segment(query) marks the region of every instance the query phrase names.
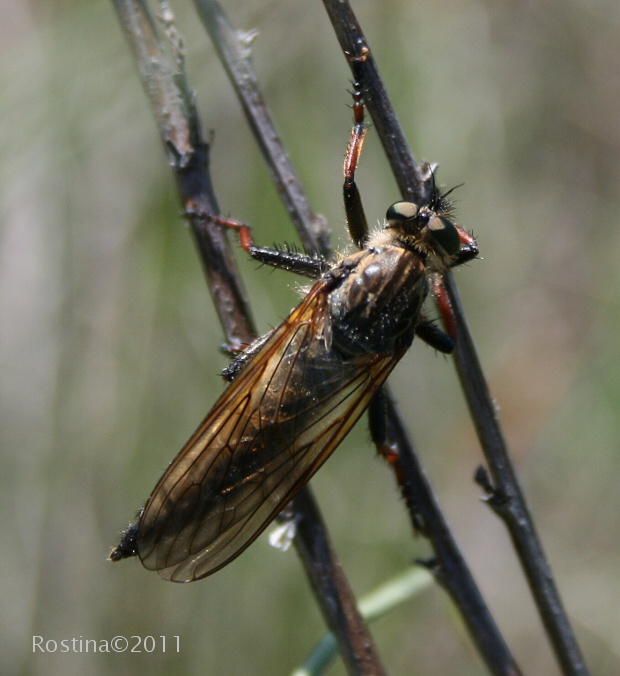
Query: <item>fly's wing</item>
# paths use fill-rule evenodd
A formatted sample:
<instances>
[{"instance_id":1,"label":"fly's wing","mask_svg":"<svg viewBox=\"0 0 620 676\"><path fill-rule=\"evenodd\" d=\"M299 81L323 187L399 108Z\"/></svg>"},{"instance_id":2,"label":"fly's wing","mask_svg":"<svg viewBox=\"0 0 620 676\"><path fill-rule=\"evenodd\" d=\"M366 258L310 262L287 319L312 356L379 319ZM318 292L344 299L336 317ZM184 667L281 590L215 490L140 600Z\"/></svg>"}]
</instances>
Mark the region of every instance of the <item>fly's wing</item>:
<instances>
[{"instance_id":1,"label":"fly's wing","mask_svg":"<svg viewBox=\"0 0 620 676\"><path fill-rule=\"evenodd\" d=\"M144 565L172 581L190 581L209 575L224 566L250 545L317 470L350 430L402 354L370 355L346 361L330 347L326 284L318 281L303 301L273 333L227 389L158 482L145 507L139 523L137 539L138 553Z\"/></svg>"}]
</instances>

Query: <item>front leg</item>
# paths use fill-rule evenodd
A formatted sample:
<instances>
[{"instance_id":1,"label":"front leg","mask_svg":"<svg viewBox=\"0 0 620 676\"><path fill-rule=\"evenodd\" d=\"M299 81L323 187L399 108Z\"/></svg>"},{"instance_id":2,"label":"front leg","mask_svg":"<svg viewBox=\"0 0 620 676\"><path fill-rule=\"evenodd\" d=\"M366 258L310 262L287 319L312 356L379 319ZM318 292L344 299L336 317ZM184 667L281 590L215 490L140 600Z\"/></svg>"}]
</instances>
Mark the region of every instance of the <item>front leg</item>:
<instances>
[{"instance_id":1,"label":"front leg","mask_svg":"<svg viewBox=\"0 0 620 676\"><path fill-rule=\"evenodd\" d=\"M286 248L281 249L255 246L252 238L250 226L237 220L208 213L200 213L192 212L193 217L197 215L203 219L236 231L238 234L241 247L256 260L263 264L296 273L312 279L317 279L332 266L327 259L317 254L311 255Z\"/></svg>"},{"instance_id":2,"label":"front leg","mask_svg":"<svg viewBox=\"0 0 620 676\"><path fill-rule=\"evenodd\" d=\"M275 248L259 247L252 245L248 251L253 258L261 263L302 275L311 279L317 279L325 272L330 269L331 265L327 259L317 254L311 255L286 248L281 249Z\"/></svg>"},{"instance_id":3,"label":"front leg","mask_svg":"<svg viewBox=\"0 0 620 676\"><path fill-rule=\"evenodd\" d=\"M360 249L364 248L368 238L369 230L359 190L355 181L355 173L361 153L367 130L364 118L364 106L361 89L358 83L354 83L353 100L354 125L352 131L344 162L344 173L343 196L347 226L351 239Z\"/></svg>"}]
</instances>

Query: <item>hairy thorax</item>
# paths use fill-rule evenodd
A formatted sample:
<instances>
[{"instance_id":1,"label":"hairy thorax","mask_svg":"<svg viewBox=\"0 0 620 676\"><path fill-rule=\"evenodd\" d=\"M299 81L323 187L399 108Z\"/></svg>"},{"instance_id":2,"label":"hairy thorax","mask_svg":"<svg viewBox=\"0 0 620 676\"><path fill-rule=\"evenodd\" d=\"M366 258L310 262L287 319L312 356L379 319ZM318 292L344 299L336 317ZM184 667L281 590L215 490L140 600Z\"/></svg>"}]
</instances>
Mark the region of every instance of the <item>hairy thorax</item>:
<instances>
[{"instance_id":1,"label":"hairy thorax","mask_svg":"<svg viewBox=\"0 0 620 676\"><path fill-rule=\"evenodd\" d=\"M341 281L329 295L329 306L331 321L332 344L344 357L370 353L379 354L407 348L411 343L416 320L427 293L425 265L419 255L399 246L390 246L385 248L368 248L345 258L329 274L341 277Z\"/></svg>"}]
</instances>

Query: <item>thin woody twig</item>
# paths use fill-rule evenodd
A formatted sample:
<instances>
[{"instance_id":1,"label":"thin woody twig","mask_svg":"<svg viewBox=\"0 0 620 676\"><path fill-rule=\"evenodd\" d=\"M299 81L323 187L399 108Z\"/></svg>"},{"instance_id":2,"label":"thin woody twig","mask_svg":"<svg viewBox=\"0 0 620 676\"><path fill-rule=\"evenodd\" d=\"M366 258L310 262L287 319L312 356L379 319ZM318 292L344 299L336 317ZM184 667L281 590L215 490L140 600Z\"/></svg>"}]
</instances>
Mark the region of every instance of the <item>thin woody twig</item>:
<instances>
[{"instance_id":1,"label":"thin woody twig","mask_svg":"<svg viewBox=\"0 0 620 676\"><path fill-rule=\"evenodd\" d=\"M327 624L337 641L340 654L350 675L382 676L385 672L373 640L366 623L359 610L343 568L339 562L333 549L316 502L308 490L301 489L291 502L293 508L303 516L298 523L295 538L295 545L303 563L316 598Z\"/></svg>"},{"instance_id":2,"label":"thin woody twig","mask_svg":"<svg viewBox=\"0 0 620 676\"><path fill-rule=\"evenodd\" d=\"M451 274L447 272L444 282L452 303L457 322L458 334L455 362L474 423L494 481L494 486L487 485L491 492L489 502L507 525L542 619L559 663L566 674L586 674L587 670L563 606L517 479L488 388L486 384ZM382 141L403 197L410 199L424 198L424 191L420 184L419 170L396 119L365 37L347 0L323 0L342 48L351 66L354 78L359 81L366 94L366 103Z\"/></svg>"},{"instance_id":3,"label":"thin woody twig","mask_svg":"<svg viewBox=\"0 0 620 676\"><path fill-rule=\"evenodd\" d=\"M250 311L240 277L235 268L232 250L227 237L220 227L204 223L197 213L219 213L208 170L209 147L202 137L198 115L189 89L183 79L176 77L176 66L171 65L171 58L164 50L154 21L146 5L140 0L113 0L117 12L133 53L144 89L149 99L157 127L175 177L180 197L186 212L195 215L190 217L191 228L203 263L209 289L228 344L234 346L250 342L254 334ZM172 60L181 58L180 45L176 44Z\"/></svg>"},{"instance_id":4,"label":"thin woody twig","mask_svg":"<svg viewBox=\"0 0 620 676\"><path fill-rule=\"evenodd\" d=\"M250 45L254 35L234 30L218 2L195 0L196 9L216 48L220 59L234 88L276 187L305 248L310 253L316 252L324 255L329 253L329 235L324 218L316 214L311 207L274 124L259 88L258 80L250 62Z\"/></svg>"},{"instance_id":5,"label":"thin woody twig","mask_svg":"<svg viewBox=\"0 0 620 676\"><path fill-rule=\"evenodd\" d=\"M395 404L386 391L388 422L388 435L391 443L398 452L397 470L404 474L406 481L402 482L403 494L413 522L417 524L421 533L431 541L435 556L431 561L422 562L448 592L458 608L483 659L492 674L505 675L518 675L520 671L483 598L443 515L440 507L413 448Z\"/></svg>"},{"instance_id":6,"label":"thin woody twig","mask_svg":"<svg viewBox=\"0 0 620 676\"><path fill-rule=\"evenodd\" d=\"M449 279L446 285L453 308L459 308L456 313L459 339L455 355L455 361L459 377L493 480L492 486L483 471L476 472L476 480L487 492L486 501L504 522L509 531L543 622L558 660L565 674L586 675L588 671L556 587L550 566L546 558L525 499L520 487L496 413L496 409L486 383L461 306L457 290L453 280Z\"/></svg>"},{"instance_id":7,"label":"thin woody twig","mask_svg":"<svg viewBox=\"0 0 620 676\"><path fill-rule=\"evenodd\" d=\"M192 226L213 298L229 345L249 343L256 334L227 240L220 227L205 221L203 213L219 213L208 169L208 146L201 136L199 119L182 67L182 46L174 28L173 17L163 4L163 21L177 68L173 69L155 24L144 2L137 0L113 0L135 57L144 87L150 101L159 132L169 157L181 199ZM326 618L327 624L338 639L342 655L350 674L384 674L383 669L365 624L358 612L355 600L330 543L310 490L307 486L297 496L293 506L297 514L298 527L297 546ZM316 239L310 247L320 248L323 231L315 225L321 221L314 217ZM301 208L304 223L313 221L312 211ZM284 170L284 182L290 185L290 175ZM292 202L304 201L303 193Z\"/></svg>"}]
</instances>

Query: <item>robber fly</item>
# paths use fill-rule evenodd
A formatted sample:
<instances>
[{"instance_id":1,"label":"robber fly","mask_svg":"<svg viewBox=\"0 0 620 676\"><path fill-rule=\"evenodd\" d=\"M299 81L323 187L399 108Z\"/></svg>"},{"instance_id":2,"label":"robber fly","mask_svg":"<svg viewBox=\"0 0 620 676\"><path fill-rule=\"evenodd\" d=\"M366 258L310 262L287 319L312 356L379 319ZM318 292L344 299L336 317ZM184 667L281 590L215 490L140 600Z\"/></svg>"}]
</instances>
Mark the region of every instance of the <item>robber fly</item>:
<instances>
[{"instance_id":1,"label":"robber fly","mask_svg":"<svg viewBox=\"0 0 620 676\"><path fill-rule=\"evenodd\" d=\"M232 382L160 479L135 524L124 532L121 542L111 553L112 560L138 555L145 567L172 581L191 581L207 576L229 563L257 538L331 454L366 409L377 405L382 384L412 343L415 333L442 352L451 352L454 340L425 318L421 309L431 286L440 303L440 309L450 318L440 275L452 267L474 258L478 251L475 239L451 221L448 203L435 187L433 172L429 168L428 203L397 202L388 208L383 229L369 236L354 174L366 132L361 92L353 92L355 122L345 161L345 209L351 238L362 249L335 262L291 251L266 249L253 246L248 226L230 219L208 216L212 221L238 231L243 248L261 262L295 271L316 280L306 296L281 325L243 351L223 373ZM379 448L384 444L382 424L371 424L371 436Z\"/></svg>"}]
</instances>

